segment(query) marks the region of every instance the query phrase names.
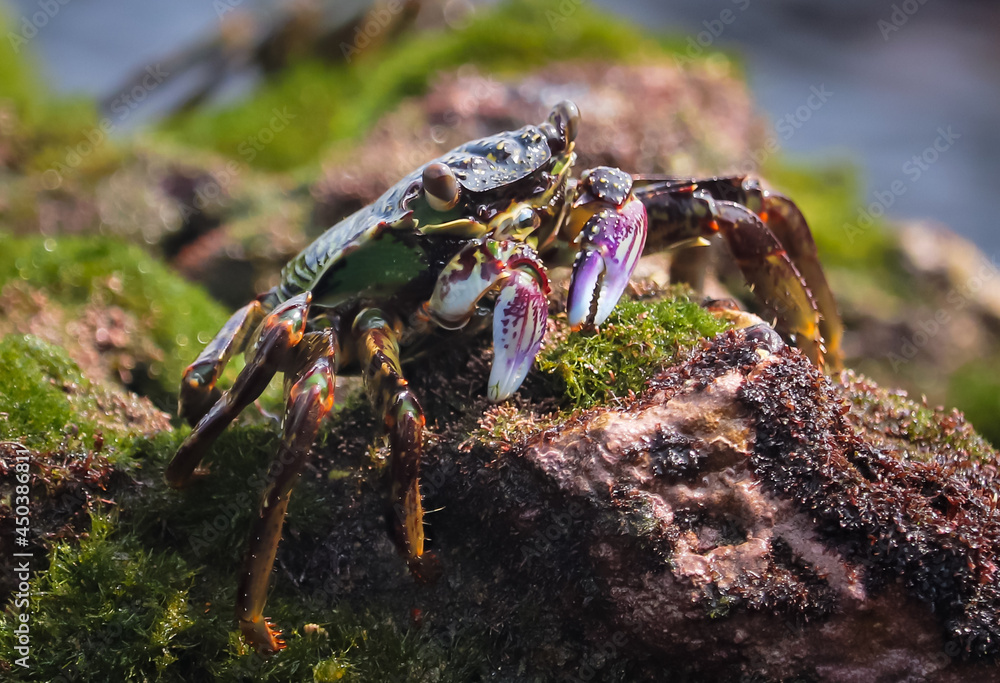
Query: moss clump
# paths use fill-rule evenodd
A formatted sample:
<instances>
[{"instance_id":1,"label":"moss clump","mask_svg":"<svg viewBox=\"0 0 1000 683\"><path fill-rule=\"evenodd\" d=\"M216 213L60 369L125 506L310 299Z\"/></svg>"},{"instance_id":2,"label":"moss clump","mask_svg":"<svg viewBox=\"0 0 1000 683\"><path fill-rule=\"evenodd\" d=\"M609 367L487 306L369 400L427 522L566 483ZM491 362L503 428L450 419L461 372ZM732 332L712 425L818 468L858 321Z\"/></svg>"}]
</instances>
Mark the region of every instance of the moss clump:
<instances>
[{"instance_id":1,"label":"moss clump","mask_svg":"<svg viewBox=\"0 0 1000 683\"><path fill-rule=\"evenodd\" d=\"M58 450L62 453L89 452L91 448L116 447L137 432L169 427L164 417L143 401L122 399L110 390L88 380L64 350L31 335L6 335L0 342L0 440L15 441L37 452Z\"/></svg>"},{"instance_id":2,"label":"moss clump","mask_svg":"<svg viewBox=\"0 0 1000 683\"><path fill-rule=\"evenodd\" d=\"M348 64L334 66L312 62L298 64L258 91L251 100L225 110L188 115L164 126L168 135L190 145L214 149L223 154L251 161L264 168L289 169L311 162L331 143L360 137L377 118L403 98L423 93L436 72L468 63L493 72L512 72L535 68L554 60L601 58L610 61L640 60L657 53L668 54L682 50L681 41L657 41L636 27L584 5L573 4L566 8L525 0L513 0L491 8L481 7L465 28L403 36L383 48L355 55ZM257 150L247 144L278 111L295 118L292 124L275 135L281 142Z\"/></svg>"},{"instance_id":3,"label":"moss clump","mask_svg":"<svg viewBox=\"0 0 1000 683\"><path fill-rule=\"evenodd\" d=\"M67 318L79 319L85 306L107 309L114 306L138 320L137 332L148 342L147 358L138 358L132 388L149 396L163 409L172 409L176 390L183 370L226 318L226 312L200 289L187 283L138 247L102 237L17 238L0 234L0 281L43 291L50 302L67 309ZM130 346L140 346L140 341L129 339Z\"/></svg>"},{"instance_id":4,"label":"moss clump","mask_svg":"<svg viewBox=\"0 0 1000 683\"><path fill-rule=\"evenodd\" d=\"M912 400L903 391L891 391L881 388L865 378L848 371L841 376L841 384L846 388L850 407L849 419L873 442L887 445L907 459L922 462L930 462L943 459L943 454L947 454L948 459L983 463L995 460L995 455L987 441L975 431L970 423L956 410L947 411L941 408L932 408Z\"/></svg>"},{"instance_id":5,"label":"moss clump","mask_svg":"<svg viewBox=\"0 0 1000 683\"><path fill-rule=\"evenodd\" d=\"M241 643L233 614L237 584L250 523L256 513L263 473L276 452L275 430L258 425L227 430L212 449L212 474L183 492L169 490L162 480L163 465L174 455L183 433L168 432L132 443L131 477L111 479L101 498L114 501L117 514L93 513L91 530L77 539L56 544L49 557L50 569L32 578L32 668L24 672L14 665L12 628L5 628L0 640L0 669L10 671L14 680L74 680L257 681L469 681L486 668L490 655L478 626L443 637L439 630L413 630L399 605L376 595L365 600L363 610L355 614L346 604L351 596L314 588L323 584L322 576L304 589L282 575L268 601L267 613L286 631L289 647L277 657L263 660ZM323 481L308 476L298 485L289 513L288 528L301 530L294 534L325 539L338 512ZM284 540L282 554L310 553L311 540L296 550L294 541Z\"/></svg>"},{"instance_id":6,"label":"moss clump","mask_svg":"<svg viewBox=\"0 0 1000 683\"><path fill-rule=\"evenodd\" d=\"M149 551L130 543L117 542L112 537L113 519L94 515L90 534L77 545L62 542L52 550L49 570L34 579L32 587L31 636L33 644L28 680L136 680L156 680L177 658L177 636L192 625L187 595L195 574L175 554ZM7 616L8 626L0 637L5 657L12 660L14 613Z\"/></svg>"},{"instance_id":7,"label":"moss clump","mask_svg":"<svg viewBox=\"0 0 1000 683\"><path fill-rule=\"evenodd\" d=\"M10 335L0 340L0 416L0 440L20 442L29 447L40 449L54 448L66 433L68 424L74 423L79 430L92 433L95 426L93 422L79 420L71 400L72 395L79 401L86 401L85 395L67 393L66 387L85 387L86 383L76 367L63 351L29 335Z\"/></svg>"},{"instance_id":8,"label":"moss clump","mask_svg":"<svg viewBox=\"0 0 1000 683\"><path fill-rule=\"evenodd\" d=\"M682 354L693 347L701 338L715 336L727 326L692 300L685 289L672 289L665 298L655 301L620 301L602 328L593 333L567 334L565 324L562 333L555 336L555 343L544 347L538 358L538 368L559 382L568 402L575 408L585 408L644 390L646 382L661 369L677 362Z\"/></svg>"}]
</instances>

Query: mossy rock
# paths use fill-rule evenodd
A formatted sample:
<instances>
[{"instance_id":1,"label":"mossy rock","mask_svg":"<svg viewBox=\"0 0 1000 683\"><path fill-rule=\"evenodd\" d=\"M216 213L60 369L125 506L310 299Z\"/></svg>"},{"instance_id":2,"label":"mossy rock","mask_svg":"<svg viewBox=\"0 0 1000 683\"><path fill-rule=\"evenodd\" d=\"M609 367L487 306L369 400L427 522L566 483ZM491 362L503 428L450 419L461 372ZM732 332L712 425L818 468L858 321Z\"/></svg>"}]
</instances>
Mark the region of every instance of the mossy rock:
<instances>
[{"instance_id":1,"label":"mossy rock","mask_svg":"<svg viewBox=\"0 0 1000 683\"><path fill-rule=\"evenodd\" d=\"M55 238L0 236L0 282L5 283L0 293L0 333L34 332L59 345L87 367L88 374L105 381L117 381L150 398L164 410L173 410L181 373L196 353L195 349L208 341L207 331L219 328L227 316L226 311L207 297L202 290L188 284L140 248L109 238L63 236Z\"/></svg>"},{"instance_id":2,"label":"mossy rock","mask_svg":"<svg viewBox=\"0 0 1000 683\"><path fill-rule=\"evenodd\" d=\"M77 515L75 536L46 540L48 570L36 572L32 585L33 668L22 677L16 665L9 670L23 680L54 680L66 670L85 680L99 675L164 680L224 680L251 676L256 680L371 680L475 680L499 654L485 637L487 624L456 616L434 606L448 591L443 585L430 597L407 575L382 526L385 463L368 455L375 422L364 403L349 400L332 424L312 471L300 483L290 509L285 546L290 554L278 564L310 569L303 584L279 580L267 612L289 630L290 648L272 661L262 661L240 644L231 611L245 539L255 513L263 475L277 447L277 432L268 424L234 426L221 437L210 456L211 475L182 493L167 489L160 476L184 434L167 429L150 437L119 439L104 448L110 473L102 478L101 503L91 499ZM69 380L89 389L92 385L65 353L32 337L7 336L1 348L10 380L25 383L24 403L46 400L53 405L9 434L30 444L42 444L32 430L61 435L68 420L97 430L86 418L94 404L65 396L62 385ZM675 339L662 349L671 359L701 339L702 329L716 329L714 320L683 296L656 303L625 303L609 333L647 335L649 318L675 331ZM534 372L531 391L570 408L577 396L551 392L566 381ZM343 569L359 578L348 580L328 576L331 550L352 560ZM33 519L53 513L37 477L33 489ZM431 622L423 630L414 624L407 605L422 605ZM600 387L603 392L640 390L643 379L634 376L632 383ZM10 636L3 644L7 665L14 663ZM46 648L46 642L72 642L73 648ZM94 449L81 442L74 451L81 457ZM465 551L457 548L450 551L457 564ZM472 598L462 589L461 605ZM615 365L621 378L631 375ZM484 365L477 378L485 383ZM489 342L482 336L473 345Z\"/></svg>"}]
</instances>

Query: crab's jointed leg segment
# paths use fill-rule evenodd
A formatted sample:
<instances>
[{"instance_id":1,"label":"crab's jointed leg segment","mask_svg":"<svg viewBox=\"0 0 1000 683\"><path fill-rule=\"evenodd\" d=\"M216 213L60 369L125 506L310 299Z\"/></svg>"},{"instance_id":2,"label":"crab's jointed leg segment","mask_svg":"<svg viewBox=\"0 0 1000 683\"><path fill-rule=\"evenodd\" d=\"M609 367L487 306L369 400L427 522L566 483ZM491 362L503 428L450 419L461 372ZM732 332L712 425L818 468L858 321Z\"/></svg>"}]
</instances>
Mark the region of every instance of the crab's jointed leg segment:
<instances>
[{"instance_id":1,"label":"crab's jointed leg segment","mask_svg":"<svg viewBox=\"0 0 1000 683\"><path fill-rule=\"evenodd\" d=\"M822 367L825 357L819 326L819 318L815 303L802 277L793 264L783 246L756 215L741 205L729 202L716 202L719 228L737 263L758 298L774 311L780 328L795 336L797 345L813 362Z\"/></svg>"},{"instance_id":2,"label":"crab's jointed leg segment","mask_svg":"<svg viewBox=\"0 0 1000 683\"><path fill-rule=\"evenodd\" d=\"M381 310L370 308L359 313L354 322L353 330L365 388L376 414L383 417L385 431L388 436L391 455L391 524L398 548L406 558L412 573L420 580L431 580L437 576L437 566L434 557L424 551L423 510L419 485L419 471L423 445L424 414L416 398L409 389L399 361L398 331Z\"/></svg>"},{"instance_id":3,"label":"crab's jointed leg segment","mask_svg":"<svg viewBox=\"0 0 1000 683\"><path fill-rule=\"evenodd\" d=\"M291 386L288 392L282 438L276 458L272 463L267 476L268 486L264 492L258 516L251 530L251 535L237 594L237 616L244 639L261 654L272 654L285 647L280 634L263 615L271 573L291 492L302 470L323 419L333 407L334 398L337 339L333 330L328 328L320 332L307 333L295 351L295 367L290 369Z\"/></svg>"},{"instance_id":4,"label":"crab's jointed leg segment","mask_svg":"<svg viewBox=\"0 0 1000 683\"><path fill-rule=\"evenodd\" d=\"M709 190L699 188L702 181L665 181L640 187L635 192L647 207L650 224L650 241L656 246L664 248L721 233L744 276L760 301L774 313L779 331L794 336L799 347L817 366L824 363L824 349L820 332L818 311L810 290L782 244L756 213L740 203L714 199Z\"/></svg>"},{"instance_id":5,"label":"crab's jointed leg segment","mask_svg":"<svg viewBox=\"0 0 1000 683\"><path fill-rule=\"evenodd\" d=\"M167 468L165 475L167 484L178 489L188 483L196 467L217 437L240 412L260 396L276 372L285 369L290 358L295 356L290 352L301 340L305 331L311 295L307 292L286 301L269 314L260 325L260 333L250 358L230 389L218 399L198 422L180 447Z\"/></svg>"},{"instance_id":6,"label":"crab's jointed leg segment","mask_svg":"<svg viewBox=\"0 0 1000 683\"><path fill-rule=\"evenodd\" d=\"M843 335L843 326L835 299L820 264L814 239L804 217L796 204L783 195L762 190L763 202L762 217L766 225L778 238L788 251L789 256L807 283L820 315L820 329L826 349L825 358L835 371L842 368L842 355L841 342Z\"/></svg>"},{"instance_id":7,"label":"crab's jointed leg segment","mask_svg":"<svg viewBox=\"0 0 1000 683\"><path fill-rule=\"evenodd\" d=\"M779 241L807 287L820 316L819 327L825 349L824 361L835 370L842 368L842 348L843 327L835 299L820 264L814 239L802 212L793 201L781 194L761 188L755 179L739 176L718 177L709 179L667 178L660 176L637 177L641 190L650 200L671 193L701 191L715 199L728 201L743 205L756 214ZM675 256L675 260L681 260L681 268L671 267L671 276L681 275L680 279L691 284L700 291L697 281L702 272L689 256L694 255L697 249L687 249L684 254Z\"/></svg>"},{"instance_id":8,"label":"crab's jointed leg segment","mask_svg":"<svg viewBox=\"0 0 1000 683\"><path fill-rule=\"evenodd\" d=\"M479 301L490 291L498 291L493 313L494 359L488 386L488 395L492 401L505 400L518 389L536 356L546 329L549 286L545 267L533 249L522 242L484 238L469 243L446 265L439 276L431 297L423 306L424 313L442 327L457 328L464 326L475 312Z\"/></svg>"},{"instance_id":9,"label":"crab's jointed leg segment","mask_svg":"<svg viewBox=\"0 0 1000 683\"><path fill-rule=\"evenodd\" d=\"M191 365L185 370L181 384L179 402L179 414L193 427L218 400L222 393L215 386L222 371L232 356L243 351L250 334L262 321L266 312L259 299L253 301L233 314L227 322Z\"/></svg>"}]
</instances>

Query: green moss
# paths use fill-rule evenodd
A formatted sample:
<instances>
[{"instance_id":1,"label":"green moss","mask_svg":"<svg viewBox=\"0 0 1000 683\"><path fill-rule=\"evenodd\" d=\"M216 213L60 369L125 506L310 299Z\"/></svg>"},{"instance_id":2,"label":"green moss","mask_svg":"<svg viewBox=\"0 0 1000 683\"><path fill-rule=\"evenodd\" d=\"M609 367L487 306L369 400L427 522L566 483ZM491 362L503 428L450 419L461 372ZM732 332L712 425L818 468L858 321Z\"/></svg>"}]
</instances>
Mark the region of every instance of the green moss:
<instances>
[{"instance_id":1,"label":"green moss","mask_svg":"<svg viewBox=\"0 0 1000 683\"><path fill-rule=\"evenodd\" d=\"M75 431L81 438L94 433L96 426L95 420L83 416L84 412L94 413L97 406L89 393L90 385L64 351L30 335L7 335L0 342L0 440L13 440L38 450L53 449Z\"/></svg>"},{"instance_id":2,"label":"green moss","mask_svg":"<svg viewBox=\"0 0 1000 683\"><path fill-rule=\"evenodd\" d=\"M867 437L877 443L886 442L898 449L909 459L921 461L939 460L944 454L953 460L991 462L996 457L989 444L957 411L930 407L909 398L904 392L887 390L848 370L841 378L847 390L852 421L861 428ZM991 410L997 410L995 402Z\"/></svg>"},{"instance_id":3,"label":"green moss","mask_svg":"<svg viewBox=\"0 0 1000 683\"><path fill-rule=\"evenodd\" d=\"M621 301L598 332L565 335L543 349L538 358L538 368L549 374L559 382L568 401L577 409L608 402L614 396L625 397L631 392L642 393L648 379L661 369L674 363L701 338L715 335L724 329L725 325L698 305L682 289L675 289L672 294L658 301Z\"/></svg>"},{"instance_id":4,"label":"green moss","mask_svg":"<svg viewBox=\"0 0 1000 683\"><path fill-rule=\"evenodd\" d=\"M152 345L162 353L162 357L149 359L149 366L136 373L136 385L131 388L150 397L162 408L172 410L177 387L183 370L224 321L228 314L200 289L186 282L140 248L101 237L18 238L0 234L0 283L18 279L30 286L44 291L51 301L74 310L88 304L118 307L135 316Z\"/></svg>"},{"instance_id":5,"label":"green moss","mask_svg":"<svg viewBox=\"0 0 1000 683\"><path fill-rule=\"evenodd\" d=\"M1000 419L1000 374L996 373L1000 365L1000 354L991 358L976 360L961 367L952 375L948 393L948 403L963 411L968 419L975 425L982 434L994 444L1000 444Z\"/></svg>"},{"instance_id":6,"label":"green moss","mask_svg":"<svg viewBox=\"0 0 1000 683\"><path fill-rule=\"evenodd\" d=\"M60 543L50 553L50 568L33 580L30 632L33 645L28 680L61 680L59 676L74 675L70 680L154 680L177 659L175 637L192 625L187 597L194 573L175 555L150 551L112 539L113 519L93 516L91 533L78 544ZM0 636L5 658L12 658L14 614L7 614L8 626Z\"/></svg>"},{"instance_id":7,"label":"green moss","mask_svg":"<svg viewBox=\"0 0 1000 683\"><path fill-rule=\"evenodd\" d=\"M564 9L550 3L515 0L492 7L481 6L468 25L460 29L404 35L378 50L361 51L343 65L300 63L257 91L250 100L215 112L199 112L179 118L164 127L168 135L195 147L203 147L271 169L289 169L314 161L331 143L358 138L381 115L405 97L423 93L439 71L470 63L490 72L502 74L538 68L553 60L639 61L653 55L666 55L684 48L678 41L654 40L635 26L584 5L569 3ZM278 112L294 118L291 124L275 134L275 143L256 149L251 142Z\"/></svg>"},{"instance_id":8,"label":"green moss","mask_svg":"<svg viewBox=\"0 0 1000 683\"><path fill-rule=\"evenodd\" d=\"M17 441L36 451L88 452L98 440L104 448L109 448L112 462L127 465L129 455L122 450L143 425L141 411L134 412L111 390L87 379L63 350L32 335L15 335L0 338L0 435L0 439Z\"/></svg>"},{"instance_id":9,"label":"green moss","mask_svg":"<svg viewBox=\"0 0 1000 683\"><path fill-rule=\"evenodd\" d=\"M50 554L50 570L36 574L32 584L32 668L25 672L14 669L15 680L57 680L68 671L73 680L252 681L469 681L487 666L489 654L483 634L475 627L444 639L439 632L412 629L408 620L398 620L399 606L371 598L360 614L344 606L346 596L302 590L280 579L268 601L268 614L287 631L288 649L267 661L250 652L240 639L232 612L247 534L260 496L259 478L275 455L276 437L273 428L258 425L227 430L213 449L211 476L180 492L167 489L161 472L181 441L182 433L165 433L135 442L133 474L141 483L121 485L104 493L116 502L117 515L95 514L90 535L57 544ZM289 513L289 524L321 535L332 508L315 479L307 478L298 485ZM0 667L15 660L13 630L5 627L0 639Z\"/></svg>"},{"instance_id":10,"label":"green moss","mask_svg":"<svg viewBox=\"0 0 1000 683\"><path fill-rule=\"evenodd\" d=\"M153 547L163 547L164 543L197 565L228 567L236 572L249 532L251 523L256 514L268 464L277 451L278 434L271 425L254 425L227 429L213 445L205 464L212 474L180 491L173 490L162 484L159 476L180 445L184 433L164 433L135 444L134 459L149 477L148 487L126 494L121 503L133 511L128 520L130 530ZM292 500L292 513L302 508L303 498L308 498L313 487L307 485L299 488Z\"/></svg>"}]
</instances>

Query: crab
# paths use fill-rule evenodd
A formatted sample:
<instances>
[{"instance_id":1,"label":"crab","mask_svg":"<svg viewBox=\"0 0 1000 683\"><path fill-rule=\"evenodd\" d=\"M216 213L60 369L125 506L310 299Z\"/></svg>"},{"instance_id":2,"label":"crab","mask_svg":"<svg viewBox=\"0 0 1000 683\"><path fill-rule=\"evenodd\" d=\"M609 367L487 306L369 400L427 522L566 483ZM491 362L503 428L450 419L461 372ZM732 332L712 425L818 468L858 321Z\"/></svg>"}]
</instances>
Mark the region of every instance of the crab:
<instances>
[{"instance_id":1,"label":"crab","mask_svg":"<svg viewBox=\"0 0 1000 683\"><path fill-rule=\"evenodd\" d=\"M597 167L573 176L580 113L572 101L556 104L545 122L466 143L410 173L371 204L334 225L283 268L280 283L237 311L183 374L179 413L194 426L166 469L165 479L179 489L204 472L197 467L223 429L260 395L278 371L284 374L286 404L281 441L251 534L237 596L237 617L244 639L261 654L272 654L285 647L279 631L263 615L268 587L290 495L324 419L334 407L335 373L358 371L390 445L391 523L393 537L415 578L432 581L440 567L425 543L419 475L425 418L418 399L408 386L401 360L439 328L454 330L487 318L491 305L494 358L486 390L491 401L503 401L517 391L534 361L546 329L550 291L547 268L572 265L565 310L572 330L601 326L618 302L644 249L702 245L720 233L757 298L774 314L777 328L818 365L839 366L841 324L806 221L794 203L743 176L698 179L631 175L617 168ZM216 384L231 356L243 352L247 363L226 392Z\"/></svg>"}]
</instances>

